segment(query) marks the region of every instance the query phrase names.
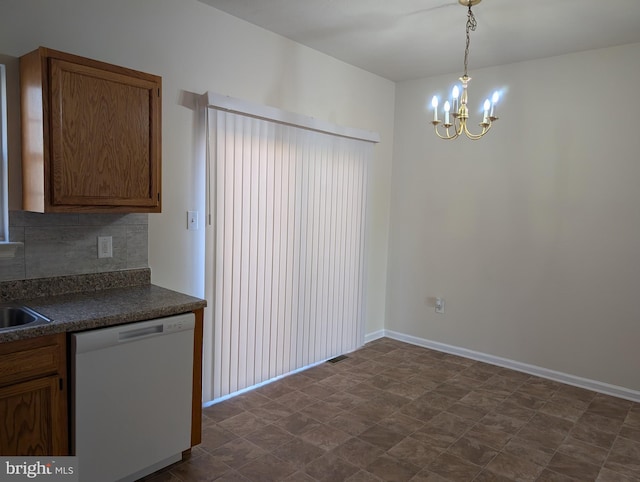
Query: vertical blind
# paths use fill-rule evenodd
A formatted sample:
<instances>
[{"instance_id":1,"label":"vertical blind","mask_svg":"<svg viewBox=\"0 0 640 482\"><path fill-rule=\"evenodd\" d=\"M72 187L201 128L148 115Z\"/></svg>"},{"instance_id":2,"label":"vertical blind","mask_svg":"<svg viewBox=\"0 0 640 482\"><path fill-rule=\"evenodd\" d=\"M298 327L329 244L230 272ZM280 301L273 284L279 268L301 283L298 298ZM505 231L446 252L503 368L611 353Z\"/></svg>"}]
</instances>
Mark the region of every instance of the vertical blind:
<instances>
[{"instance_id":1,"label":"vertical blind","mask_svg":"<svg viewBox=\"0 0 640 482\"><path fill-rule=\"evenodd\" d=\"M205 370L205 399L214 400L306 366L358 348L364 341L364 238L368 166L373 150L373 143L218 109L208 109L211 215L207 249L211 251L208 286L213 302L212 316L210 370Z\"/></svg>"}]
</instances>

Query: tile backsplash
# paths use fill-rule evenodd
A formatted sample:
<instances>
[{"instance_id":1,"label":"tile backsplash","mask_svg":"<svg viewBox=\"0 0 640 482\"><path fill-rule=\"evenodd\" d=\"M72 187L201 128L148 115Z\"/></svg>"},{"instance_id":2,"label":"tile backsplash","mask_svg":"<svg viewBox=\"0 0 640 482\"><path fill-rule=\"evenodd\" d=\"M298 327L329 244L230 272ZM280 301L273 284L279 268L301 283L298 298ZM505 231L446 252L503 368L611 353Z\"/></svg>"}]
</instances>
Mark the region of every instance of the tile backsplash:
<instances>
[{"instance_id":1,"label":"tile backsplash","mask_svg":"<svg viewBox=\"0 0 640 482\"><path fill-rule=\"evenodd\" d=\"M10 211L9 216L10 241L25 243L23 247L19 248L14 258L0 259L0 281L37 278L103 272L148 267L148 214L43 214L20 211ZM112 236L113 258L97 258L97 240L98 236Z\"/></svg>"}]
</instances>

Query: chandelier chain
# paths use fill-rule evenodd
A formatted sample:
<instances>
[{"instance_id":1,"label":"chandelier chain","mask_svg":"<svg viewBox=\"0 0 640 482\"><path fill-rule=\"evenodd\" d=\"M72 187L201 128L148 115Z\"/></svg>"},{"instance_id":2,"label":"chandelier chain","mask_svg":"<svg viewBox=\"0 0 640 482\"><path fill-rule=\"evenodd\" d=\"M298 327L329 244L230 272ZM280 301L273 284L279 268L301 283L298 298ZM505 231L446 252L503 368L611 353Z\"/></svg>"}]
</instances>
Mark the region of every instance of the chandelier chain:
<instances>
[{"instance_id":1,"label":"chandelier chain","mask_svg":"<svg viewBox=\"0 0 640 482\"><path fill-rule=\"evenodd\" d=\"M472 10L471 6L471 2L469 2L468 9L468 17L466 25L466 44L464 58L464 77L467 77L468 65L468 59L470 43L470 31L475 31L477 26L477 22Z\"/></svg>"}]
</instances>

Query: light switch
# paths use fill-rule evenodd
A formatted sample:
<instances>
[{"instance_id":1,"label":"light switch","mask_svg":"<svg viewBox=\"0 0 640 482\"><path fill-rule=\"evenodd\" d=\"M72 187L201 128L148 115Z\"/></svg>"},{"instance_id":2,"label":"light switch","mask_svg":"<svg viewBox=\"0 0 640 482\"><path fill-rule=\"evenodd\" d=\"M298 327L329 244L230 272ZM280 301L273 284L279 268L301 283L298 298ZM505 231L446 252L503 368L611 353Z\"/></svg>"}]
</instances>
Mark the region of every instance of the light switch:
<instances>
[{"instance_id":1,"label":"light switch","mask_svg":"<svg viewBox=\"0 0 640 482\"><path fill-rule=\"evenodd\" d=\"M188 218L188 230L197 230L198 228L198 211L189 211L187 212Z\"/></svg>"}]
</instances>

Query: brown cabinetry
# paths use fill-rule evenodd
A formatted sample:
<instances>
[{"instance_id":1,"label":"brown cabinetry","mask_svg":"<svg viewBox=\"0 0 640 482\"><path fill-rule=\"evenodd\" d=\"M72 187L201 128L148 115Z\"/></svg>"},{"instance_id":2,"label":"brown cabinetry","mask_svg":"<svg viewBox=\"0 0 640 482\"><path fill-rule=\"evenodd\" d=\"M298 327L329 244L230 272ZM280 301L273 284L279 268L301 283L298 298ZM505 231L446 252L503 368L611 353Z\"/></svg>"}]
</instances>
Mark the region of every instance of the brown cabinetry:
<instances>
[{"instance_id":1,"label":"brown cabinetry","mask_svg":"<svg viewBox=\"0 0 640 482\"><path fill-rule=\"evenodd\" d=\"M0 431L0 455L7 456L19 455L26 456L53 455L68 455L68 432L66 370L66 346L64 334L60 334L0 344L0 423L2 427Z\"/></svg>"},{"instance_id":2,"label":"brown cabinetry","mask_svg":"<svg viewBox=\"0 0 640 482\"><path fill-rule=\"evenodd\" d=\"M20 58L22 123L23 207L27 211L46 212L161 212L161 77L41 47Z\"/></svg>"}]
</instances>

